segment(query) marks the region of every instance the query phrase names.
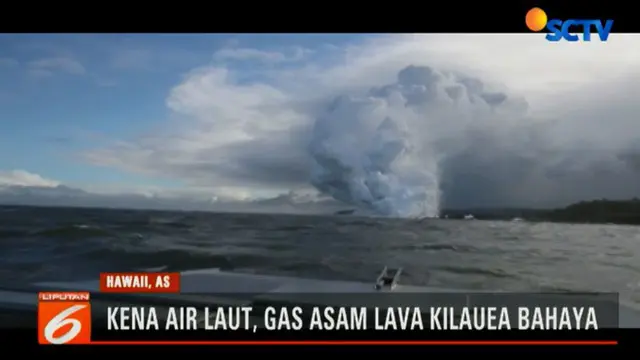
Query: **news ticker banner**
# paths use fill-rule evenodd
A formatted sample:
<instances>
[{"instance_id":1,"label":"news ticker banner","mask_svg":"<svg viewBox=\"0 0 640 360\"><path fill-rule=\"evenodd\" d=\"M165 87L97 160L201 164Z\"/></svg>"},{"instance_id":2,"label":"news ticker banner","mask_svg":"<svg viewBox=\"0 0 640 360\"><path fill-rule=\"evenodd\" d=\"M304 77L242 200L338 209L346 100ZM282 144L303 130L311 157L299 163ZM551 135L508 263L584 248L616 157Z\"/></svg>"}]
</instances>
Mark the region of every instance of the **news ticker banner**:
<instances>
[{"instance_id":1,"label":"news ticker banner","mask_svg":"<svg viewBox=\"0 0 640 360\"><path fill-rule=\"evenodd\" d=\"M179 274L153 273L135 281L131 278L110 278L111 274L101 274L100 292L43 292L38 295L38 341L42 344L148 344L172 342L185 344L197 341L202 343L316 341L420 341L473 339L487 341L508 335L522 340L532 336L559 339L600 339L603 329L618 328L618 294L520 293L404 293L400 292L350 293L229 293L179 294ZM150 292L177 293L156 298L148 296Z\"/></svg>"}]
</instances>

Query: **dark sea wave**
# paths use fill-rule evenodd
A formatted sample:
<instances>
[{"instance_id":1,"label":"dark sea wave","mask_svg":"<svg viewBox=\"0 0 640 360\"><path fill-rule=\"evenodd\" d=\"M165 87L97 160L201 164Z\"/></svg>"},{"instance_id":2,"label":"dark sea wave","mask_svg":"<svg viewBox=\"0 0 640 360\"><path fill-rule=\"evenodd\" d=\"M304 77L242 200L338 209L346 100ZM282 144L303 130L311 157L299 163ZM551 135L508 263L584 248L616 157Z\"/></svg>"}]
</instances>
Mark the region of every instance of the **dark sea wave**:
<instances>
[{"instance_id":1,"label":"dark sea wave","mask_svg":"<svg viewBox=\"0 0 640 360\"><path fill-rule=\"evenodd\" d=\"M640 303L640 227L605 225L573 225L544 223L362 218L347 216L306 216L204 213L93 209L0 207L0 282L29 282L37 280L93 279L100 271L121 271L147 269L181 270L210 267L247 272L290 275L315 278L372 281L383 266L403 266L403 283L467 289L530 291L618 291L623 300Z\"/></svg>"}]
</instances>

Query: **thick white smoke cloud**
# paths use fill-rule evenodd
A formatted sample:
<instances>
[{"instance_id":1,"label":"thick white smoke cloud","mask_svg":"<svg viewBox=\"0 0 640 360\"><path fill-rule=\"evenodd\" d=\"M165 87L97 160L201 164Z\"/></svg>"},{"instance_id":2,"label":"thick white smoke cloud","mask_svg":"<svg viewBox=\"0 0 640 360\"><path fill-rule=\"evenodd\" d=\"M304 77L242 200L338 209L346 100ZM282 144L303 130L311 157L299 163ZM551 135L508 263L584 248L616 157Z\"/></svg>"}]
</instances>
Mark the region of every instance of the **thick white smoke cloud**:
<instances>
[{"instance_id":1,"label":"thick white smoke cloud","mask_svg":"<svg viewBox=\"0 0 640 360\"><path fill-rule=\"evenodd\" d=\"M256 64L249 70L218 62L190 72L170 91L167 103L173 120L163 129L88 152L85 157L93 164L114 167L158 178L176 179L199 198L268 198L284 193L317 190L350 206L335 204L339 208L356 207L387 216L434 216L441 208L506 207L554 207L596 198L629 198L640 195L640 170L637 117L640 107L634 96L638 91L636 38L620 35L605 44L589 43L557 47L537 38L526 36L471 36L393 37L333 50L319 50L301 64L278 67Z\"/></svg>"},{"instance_id":2,"label":"thick white smoke cloud","mask_svg":"<svg viewBox=\"0 0 640 360\"><path fill-rule=\"evenodd\" d=\"M475 126L489 128L495 125L498 117L503 117L501 112L521 118L526 107L525 102L509 99L504 93L487 91L481 81L458 74L439 72L427 66L410 66L399 72L395 83L372 89L364 96L339 96L316 121L309 150L313 158L311 181L315 187L341 201L370 209L382 215L399 216L435 216L439 212L441 188L440 184L441 162L465 148L464 134ZM499 126L506 126L503 120Z\"/></svg>"}]
</instances>

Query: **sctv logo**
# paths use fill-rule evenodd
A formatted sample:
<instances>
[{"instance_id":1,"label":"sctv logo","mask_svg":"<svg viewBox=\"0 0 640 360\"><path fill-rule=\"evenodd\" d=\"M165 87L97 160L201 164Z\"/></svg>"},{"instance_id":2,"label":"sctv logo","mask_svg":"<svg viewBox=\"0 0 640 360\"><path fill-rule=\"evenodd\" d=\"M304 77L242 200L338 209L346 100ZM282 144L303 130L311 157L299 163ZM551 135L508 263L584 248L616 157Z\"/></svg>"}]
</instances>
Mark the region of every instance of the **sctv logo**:
<instances>
[{"instance_id":1,"label":"sctv logo","mask_svg":"<svg viewBox=\"0 0 640 360\"><path fill-rule=\"evenodd\" d=\"M597 34L602 42L606 42L611 32L613 24L613 20L607 20L603 22L602 20L588 20L570 19L566 20L554 19L548 19L547 15L541 8L533 8L526 13L526 24L529 29L533 31L538 32L546 28L549 33L546 35L546 39L551 42L556 42L564 40L571 42L576 42L581 40L578 34L582 32L582 41L591 41L592 29L595 28Z\"/></svg>"}]
</instances>

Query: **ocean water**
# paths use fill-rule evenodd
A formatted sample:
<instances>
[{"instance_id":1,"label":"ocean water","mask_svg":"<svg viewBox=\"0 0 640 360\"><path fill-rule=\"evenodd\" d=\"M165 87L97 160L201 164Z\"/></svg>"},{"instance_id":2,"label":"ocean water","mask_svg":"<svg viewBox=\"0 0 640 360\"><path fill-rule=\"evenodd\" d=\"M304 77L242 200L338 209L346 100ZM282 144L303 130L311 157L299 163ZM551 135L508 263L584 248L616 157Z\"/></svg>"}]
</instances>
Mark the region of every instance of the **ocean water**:
<instances>
[{"instance_id":1,"label":"ocean water","mask_svg":"<svg viewBox=\"0 0 640 360\"><path fill-rule=\"evenodd\" d=\"M179 270L213 267L245 272L288 275L312 278L373 281L384 265L404 267L402 283L479 290L544 291L611 291L620 293L621 302L640 304L640 227L611 225L591 225L463 220L414 220L367 218L344 216L308 216L174 212L92 209L5 207L0 207L0 283L27 283L38 280L63 280L96 278L101 271L126 271L146 269Z\"/></svg>"}]
</instances>

